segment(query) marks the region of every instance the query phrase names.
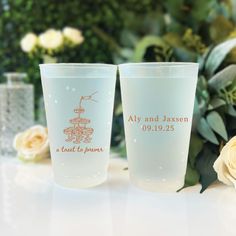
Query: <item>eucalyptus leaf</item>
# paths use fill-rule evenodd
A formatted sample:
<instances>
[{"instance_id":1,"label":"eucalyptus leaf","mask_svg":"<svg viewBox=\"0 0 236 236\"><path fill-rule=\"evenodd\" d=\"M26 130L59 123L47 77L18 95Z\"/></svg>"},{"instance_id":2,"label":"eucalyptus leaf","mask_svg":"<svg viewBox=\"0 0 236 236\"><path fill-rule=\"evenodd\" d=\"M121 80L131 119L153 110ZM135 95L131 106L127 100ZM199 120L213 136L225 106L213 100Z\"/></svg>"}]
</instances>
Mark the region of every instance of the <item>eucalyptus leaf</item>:
<instances>
[{"instance_id":1,"label":"eucalyptus leaf","mask_svg":"<svg viewBox=\"0 0 236 236\"><path fill-rule=\"evenodd\" d=\"M203 54L203 55L200 56L200 58L198 58L199 68L200 73L204 70L205 64L207 59L209 55L212 50L213 46L211 45L209 46L208 46Z\"/></svg>"},{"instance_id":2,"label":"eucalyptus leaf","mask_svg":"<svg viewBox=\"0 0 236 236\"><path fill-rule=\"evenodd\" d=\"M196 94L198 102L199 109L201 114L204 115L208 107L208 104L210 99L210 95L207 89L208 87L207 82L204 76L200 76L198 80L197 88L196 90Z\"/></svg>"},{"instance_id":3,"label":"eucalyptus leaf","mask_svg":"<svg viewBox=\"0 0 236 236\"><path fill-rule=\"evenodd\" d=\"M195 166L195 160L197 156L201 151L203 147L203 141L197 134L193 133L191 133L191 137L190 142L189 151L188 160L191 167L194 168Z\"/></svg>"},{"instance_id":4,"label":"eucalyptus leaf","mask_svg":"<svg viewBox=\"0 0 236 236\"><path fill-rule=\"evenodd\" d=\"M212 110L220 107L226 105L226 102L224 100L217 97L216 97L214 98L210 101L210 102L208 106L208 110Z\"/></svg>"},{"instance_id":5,"label":"eucalyptus leaf","mask_svg":"<svg viewBox=\"0 0 236 236\"><path fill-rule=\"evenodd\" d=\"M201 117L201 113L200 111L198 102L196 98L195 97L194 104L193 118L192 125L192 131L195 131L197 128L197 126Z\"/></svg>"},{"instance_id":6,"label":"eucalyptus leaf","mask_svg":"<svg viewBox=\"0 0 236 236\"><path fill-rule=\"evenodd\" d=\"M218 145L219 143L214 133L211 128L207 122L205 118L202 117L199 122L197 128L198 132L207 140L214 144Z\"/></svg>"},{"instance_id":7,"label":"eucalyptus leaf","mask_svg":"<svg viewBox=\"0 0 236 236\"><path fill-rule=\"evenodd\" d=\"M196 169L192 168L189 164L187 167L185 178L185 182L184 186L186 187L188 186L192 186L198 183L199 181L200 176Z\"/></svg>"},{"instance_id":8,"label":"eucalyptus leaf","mask_svg":"<svg viewBox=\"0 0 236 236\"><path fill-rule=\"evenodd\" d=\"M208 123L212 129L227 141L228 139L228 137L224 122L221 116L215 111L210 112L207 116L207 118L206 118Z\"/></svg>"},{"instance_id":9,"label":"eucalyptus leaf","mask_svg":"<svg viewBox=\"0 0 236 236\"><path fill-rule=\"evenodd\" d=\"M196 169L192 168L190 164L188 163L185 176L185 182L183 187L176 192L178 192L187 187L189 187L195 185L199 182L200 176Z\"/></svg>"},{"instance_id":10,"label":"eucalyptus leaf","mask_svg":"<svg viewBox=\"0 0 236 236\"><path fill-rule=\"evenodd\" d=\"M202 90L206 90L208 88L208 84L206 78L202 75L200 76L199 76L197 85L199 89L200 88Z\"/></svg>"},{"instance_id":11,"label":"eucalyptus leaf","mask_svg":"<svg viewBox=\"0 0 236 236\"><path fill-rule=\"evenodd\" d=\"M196 161L196 166L197 170L200 175L200 182L202 186L200 193L204 192L207 188L210 185L217 180L217 175L213 168L213 165L216 159L217 159L217 155L210 150L207 145L205 145L203 150L202 153L199 154L199 156Z\"/></svg>"},{"instance_id":12,"label":"eucalyptus leaf","mask_svg":"<svg viewBox=\"0 0 236 236\"><path fill-rule=\"evenodd\" d=\"M196 169L194 169L190 166L188 164L185 176L185 181L184 186L186 187L188 186L192 186L198 183L199 181L200 176Z\"/></svg>"},{"instance_id":13,"label":"eucalyptus leaf","mask_svg":"<svg viewBox=\"0 0 236 236\"><path fill-rule=\"evenodd\" d=\"M207 91L203 91L199 89L197 89L196 93L198 101L198 108L200 112L201 115L204 115L207 109L208 105L208 101L209 99Z\"/></svg>"},{"instance_id":14,"label":"eucalyptus leaf","mask_svg":"<svg viewBox=\"0 0 236 236\"><path fill-rule=\"evenodd\" d=\"M236 110L233 105L229 104L227 107L226 113L230 115L231 116L236 117Z\"/></svg>"},{"instance_id":15,"label":"eucalyptus leaf","mask_svg":"<svg viewBox=\"0 0 236 236\"><path fill-rule=\"evenodd\" d=\"M207 110L213 110L215 108L210 104L209 103Z\"/></svg>"},{"instance_id":16,"label":"eucalyptus leaf","mask_svg":"<svg viewBox=\"0 0 236 236\"><path fill-rule=\"evenodd\" d=\"M221 64L224 60L228 53L235 47L236 47L236 38L232 38L234 39L230 39L224 42L219 44L215 47L212 50L209 54L209 55L206 61L205 68L206 71L208 75L212 75Z\"/></svg>"},{"instance_id":17,"label":"eucalyptus leaf","mask_svg":"<svg viewBox=\"0 0 236 236\"><path fill-rule=\"evenodd\" d=\"M210 88L216 90L214 91L218 91L223 88L224 88L231 83L236 80L236 65L230 65L228 66L213 76L208 82L208 84Z\"/></svg>"}]
</instances>

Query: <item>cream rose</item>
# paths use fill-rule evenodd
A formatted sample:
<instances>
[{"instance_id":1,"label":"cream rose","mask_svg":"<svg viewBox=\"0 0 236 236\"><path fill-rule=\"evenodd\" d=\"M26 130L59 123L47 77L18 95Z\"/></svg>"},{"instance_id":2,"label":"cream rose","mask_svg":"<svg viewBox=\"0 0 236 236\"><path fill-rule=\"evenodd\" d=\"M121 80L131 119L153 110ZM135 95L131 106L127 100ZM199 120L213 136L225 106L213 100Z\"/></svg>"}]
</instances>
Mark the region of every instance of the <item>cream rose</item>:
<instances>
[{"instance_id":1,"label":"cream rose","mask_svg":"<svg viewBox=\"0 0 236 236\"><path fill-rule=\"evenodd\" d=\"M23 132L16 135L14 141L14 147L17 151L17 154L20 159L27 161L38 161L49 157L50 153L49 148L49 144L47 128L44 127L39 125L36 125Z\"/></svg>"},{"instance_id":2,"label":"cream rose","mask_svg":"<svg viewBox=\"0 0 236 236\"><path fill-rule=\"evenodd\" d=\"M62 47L63 41L63 37L62 32L54 29L50 29L45 32L39 35L39 42L40 46L48 50L53 50L58 49L61 45Z\"/></svg>"},{"instance_id":3,"label":"cream rose","mask_svg":"<svg viewBox=\"0 0 236 236\"><path fill-rule=\"evenodd\" d=\"M21 47L23 51L28 53L34 50L38 42L38 38L35 34L31 33L29 33L25 35L22 39L20 43Z\"/></svg>"},{"instance_id":4,"label":"cream rose","mask_svg":"<svg viewBox=\"0 0 236 236\"><path fill-rule=\"evenodd\" d=\"M76 45L81 44L84 40L84 39L80 30L70 27L66 27L63 29L63 33L64 37L68 39L72 43Z\"/></svg>"},{"instance_id":5,"label":"cream rose","mask_svg":"<svg viewBox=\"0 0 236 236\"><path fill-rule=\"evenodd\" d=\"M220 155L213 165L214 168L217 173L218 179L222 182L228 185L234 185L235 188L236 186L236 136L235 136L225 145L221 151Z\"/></svg>"}]
</instances>

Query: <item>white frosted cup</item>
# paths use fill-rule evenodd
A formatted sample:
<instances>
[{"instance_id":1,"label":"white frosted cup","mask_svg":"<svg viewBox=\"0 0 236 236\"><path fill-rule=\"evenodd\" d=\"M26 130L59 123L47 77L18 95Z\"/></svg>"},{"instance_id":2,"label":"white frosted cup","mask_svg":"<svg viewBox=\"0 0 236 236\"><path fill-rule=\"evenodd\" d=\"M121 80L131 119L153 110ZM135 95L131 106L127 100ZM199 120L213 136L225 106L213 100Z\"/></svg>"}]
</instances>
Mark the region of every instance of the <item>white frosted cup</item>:
<instances>
[{"instance_id":1,"label":"white frosted cup","mask_svg":"<svg viewBox=\"0 0 236 236\"><path fill-rule=\"evenodd\" d=\"M193 111L195 93L197 81L198 67L198 63L173 63L132 63L119 65L119 71L120 75L122 100L124 116L125 134L130 177L132 183L137 186L146 190L163 192L175 191L183 186L187 162Z\"/></svg>"},{"instance_id":2,"label":"white frosted cup","mask_svg":"<svg viewBox=\"0 0 236 236\"><path fill-rule=\"evenodd\" d=\"M47 121L53 170L55 182L66 187L85 188L95 186L102 183L106 180L109 157L111 133L114 98L117 67L113 65L101 64L42 64L40 67Z\"/></svg>"}]
</instances>

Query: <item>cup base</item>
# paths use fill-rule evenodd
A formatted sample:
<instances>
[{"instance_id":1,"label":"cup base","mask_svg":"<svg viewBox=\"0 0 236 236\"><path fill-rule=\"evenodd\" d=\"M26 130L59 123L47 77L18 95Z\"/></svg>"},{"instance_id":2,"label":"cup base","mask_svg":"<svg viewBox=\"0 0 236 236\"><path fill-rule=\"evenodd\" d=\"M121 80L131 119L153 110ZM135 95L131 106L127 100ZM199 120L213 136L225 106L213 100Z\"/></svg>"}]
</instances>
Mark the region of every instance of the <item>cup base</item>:
<instances>
[{"instance_id":1,"label":"cup base","mask_svg":"<svg viewBox=\"0 0 236 236\"><path fill-rule=\"evenodd\" d=\"M81 189L79 188L84 189L94 187L103 183L107 180L107 175L94 179L80 180L76 180L76 178L65 178L59 177L54 176L54 179L55 183L63 187L70 188L72 188L77 189L75 188Z\"/></svg>"},{"instance_id":2,"label":"cup base","mask_svg":"<svg viewBox=\"0 0 236 236\"><path fill-rule=\"evenodd\" d=\"M183 187L184 183L181 181L171 181L173 182L167 181L163 182L155 181L147 181L135 178L136 177L130 176L130 180L133 185L138 188L142 189L146 191L153 192L165 193L172 192L172 193L177 191L178 190Z\"/></svg>"}]
</instances>

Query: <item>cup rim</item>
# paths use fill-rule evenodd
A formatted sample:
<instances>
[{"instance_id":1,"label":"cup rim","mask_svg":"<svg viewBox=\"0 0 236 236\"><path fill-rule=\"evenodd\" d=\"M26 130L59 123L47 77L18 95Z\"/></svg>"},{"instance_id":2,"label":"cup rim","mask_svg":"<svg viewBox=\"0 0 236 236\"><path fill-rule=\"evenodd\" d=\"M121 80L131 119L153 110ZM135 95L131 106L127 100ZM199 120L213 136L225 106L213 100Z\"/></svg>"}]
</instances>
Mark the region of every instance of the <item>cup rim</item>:
<instances>
[{"instance_id":1,"label":"cup rim","mask_svg":"<svg viewBox=\"0 0 236 236\"><path fill-rule=\"evenodd\" d=\"M192 72L198 71L199 67L199 63L191 62L142 62L140 63L128 63L120 64L119 66L120 78L139 78L146 77L144 78L151 77L177 77L175 76L182 77L189 77L194 73Z\"/></svg>"},{"instance_id":2,"label":"cup rim","mask_svg":"<svg viewBox=\"0 0 236 236\"><path fill-rule=\"evenodd\" d=\"M140 66L138 67L143 66L151 66L149 67L155 66L170 67L189 66L197 66L200 64L196 62L142 62L134 63L136 62L131 62L129 63L124 63L117 65L120 66L131 66L133 67Z\"/></svg>"},{"instance_id":3,"label":"cup rim","mask_svg":"<svg viewBox=\"0 0 236 236\"><path fill-rule=\"evenodd\" d=\"M38 65L40 66L38 67L108 67L113 68L117 67L117 65L102 63L43 63Z\"/></svg>"}]
</instances>

